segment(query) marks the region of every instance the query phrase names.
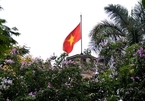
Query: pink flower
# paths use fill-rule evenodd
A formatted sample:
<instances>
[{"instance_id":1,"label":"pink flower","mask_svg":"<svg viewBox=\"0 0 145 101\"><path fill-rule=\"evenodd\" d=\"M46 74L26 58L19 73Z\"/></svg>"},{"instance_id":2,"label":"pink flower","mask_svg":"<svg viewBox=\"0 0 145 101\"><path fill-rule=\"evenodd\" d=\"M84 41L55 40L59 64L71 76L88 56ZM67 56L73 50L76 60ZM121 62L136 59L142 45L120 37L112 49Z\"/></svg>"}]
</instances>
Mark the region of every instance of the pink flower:
<instances>
[{"instance_id":1,"label":"pink flower","mask_svg":"<svg viewBox=\"0 0 145 101\"><path fill-rule=\"evenodd\" d=\"M35 96L32 91L31 93L30 91L29 96L34 97L35 97Z\"/></svg>"},{"instance_id":2,"label":"pink flower","mask_svg":"<svg viewBox=\"0 0 145 101\"><path fill-rule=\"evenodd\" d=\"M140 80L140 79L137 75L135 78L139 80Z\"/></svg>"},{"instance_id":3,"label":"pink flower","mask_svg":"<svg viewBox=\"0 0 145 101\"><path fill-rule=\"evenodd\" d=\"M96 79L95 78L95 82L98 82L100 80Z\"/></svg>"},{"instance_id":4,"label":"pink flower","mask_svg":"<svg viewBox=\"0 0 145 101\"><path fill-rule=\"evenodd\" d=\"M65 84L68 88L70 85L70 83L66 82Z\"/></svg>"},{"instance_id":5,"label":"pink flower","mask_svg":"<svg viewBox=\"0 0 145 101\"><path fill-rule=\"evenodd\" d=\"M145 57L145 54L143 54L143 48L141 46L141 48L137 50L137 54L138 53L140 57Z\"/></svg>"},{"instance_id":6,"label":"pink flower","mask_svg":"<svg viewBox=\"0 0 145 101\"><path fill-rule=\"evenodd\" d=\"M106 97L105 99L104 97L104 101L107 101Z\"/></svg>"},{"instance_id":7,"label":"pink flower","mask_svg":"<svg viewBox=\"0 0 145 101\"><path fill-rule=\"evenodd\" d=\"M34 61L34 63L38 63L38 58L35 58Z\"/></svg>"},{"instance_id":8,"label":"pink flower","mask_svg":"<svg viewBox=\"0 0 145 101\"><path fill-rule=\"evenodd\" d=\"M64 65L66 65L70 62L66 61L63 61L62 64Z\"/></svg>"},{"instance_id":9,"label":"pink flower","mask_svg":"<svg viewBox=\"0 0 145 101\"><path fill-rule=\"evenodd\" d=\"M5 62L10 64L14 63L14 61L10 59L6 59Z\"/></svg>"},{"instance_id":10,"label":"pink flower","mask_svg":"<svg viewBox=\"0 0 145 101\"><path fill-rule=\"evenodd\" d=\"M106 45L103 43L105 42L103 42L98 43L102 46Z\"/></svg>"},{"instance_id":11,"label":"pink flower","mask_svg":"<svg viewBox=\"0 0 145 101\"><path fill-rule=\"evenodd\" d=\"M22 62L22 64L20 68L20 70L22 70L26 64L26 62Z\"/></svg>"},{"instance_id":12,"label":"pink flower","mask_svg":"<svg viewBox=\"0 0 145 101\"><path fill-rule=\"evenodd\" d=\"M141 54L143 50L142 46L140 49L138 49L137 53Z\"/></svg>"},{"instance_id":13,"label":"pink flower","mask_svg":"<svg viewBox=\"0 0 145 101\"><path fill-rule=\"evenodd\" d=\"M59 90L56 90L56 94L58 91Z\"/></svg>"},{"instance_id":14,"label":"pink flower","mask_svg":"<svg viewBox=\"0 0 145 101\"><path fill-rule=\"evenodd\" d=\"M140 50L143 51L143 48L141 46Z\"/></svg>"},{"instance_id":15,"label":"pink flower","mask_svg":"<svg viewBox=\"0 0 145 101\"><path fill-rule=\"evenodd\" d=\"M134 77L130 77L131 80L134 81Z\"/></svg>"},{"instance_id":16,"label":"pink flower","mask_svg":"<svg viewBox=\"0 0 145 101\"><path fill-rule=\"evenodd\" d=\"M7 97L6 101L10 101L12 100L9 100Z\"/></svg>"},{"instance_id":17,"label":"pink flower","mask_svg":"<svg viewBox=\"0 0 145 101\"><path fill-rule=\"evenodd\" d=\"M130 93L128 91L124 93L126 94L126 95Z\"/></svg>"},{"instance_id":18,"label":"pink flower","mask_svg":"<svg viewBox=\"0 0 145 101\"><path fill-rule=\"evenodd\" d=\"M16 54L20 52L15 48L13 48L10 53L11 54Z\"/></svg>"},{"instance_id":19,"label":"pink flower","mask_svg":"<svg viewBox=\"0 0 145 101\"><path fill-rule=\"evenodd\" d=\"M2 64L0 64L0 68L2 68Z\"/></svg>"},{"instance_id":20,"label":"pink flower","mask_svg":"<svg viewBox=\"0 0 145 101\"><path fill-rule=\"evenodd\" d=\"M32 62L30 62L29 61L28 66L30 66L34 63Z\"/></svg>"},{"instance_id":21,"label":"pink flower","mask_svg":"<svg viewBox=\"0 0 145 101\"><path fill-rule=\"evenodd\" d=\"M103 73L105 71L101 70L100 73Z\"/></svg>"},{"instance_id":22,"label":"pink flower","mask_svg":"<svg viewBox=\"0 0 145 101\"><path fill-rule=\"evenodd\" d=\"M136 56L136 54L133 54L133 56Z\"/></svg>"},{"instance_id":23,"label":"pink flower","mask_svg":"<svg viewBox=\"0 0 145 101\"><path fill-rule=\"evenodd\" d=\"M143 45L144 42L139 42Z\"/></svg>"},{"instance_id":24,"label":"pink flower","mask_svg":"<svg viewBox=\"0 0 145 101\"><path fill-rule=\"evenodd\" d=\"M142 57L145 57L145 54L142 54Z\"/></svg>"},{"instance_id":25,"label":"pink flower","mask_svg":"<svg viewBox=\"0 0 145 101\"><path fill-rule=\"evenodd\" d=\"M53 66L50 66L49 69L52 70L54 69Z\"/></svg>"},{"instance_id":26,"label":"pink flower","mask_svg":"<svg viewBox=\"0 0 145 101\"><path fill-rule=\"evenodd\" d=\"M50 88L51 86L50 82L49 84L48 82L47 88Z\"/></svg>"}]
</instances>

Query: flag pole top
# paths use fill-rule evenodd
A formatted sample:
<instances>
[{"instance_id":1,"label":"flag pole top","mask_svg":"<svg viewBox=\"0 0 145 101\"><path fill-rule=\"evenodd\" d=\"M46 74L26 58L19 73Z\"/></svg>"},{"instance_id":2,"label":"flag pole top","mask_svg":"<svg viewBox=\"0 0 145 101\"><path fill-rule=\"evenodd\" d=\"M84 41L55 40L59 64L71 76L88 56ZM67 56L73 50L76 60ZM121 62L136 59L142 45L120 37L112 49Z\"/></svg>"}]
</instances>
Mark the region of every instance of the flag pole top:
<instances>
[{"instance_id":1,"label":"flag pole top","mask_svg":"<svg viewBox=\"0 0 145 101\"><path fill-rule=\"evenodd\" d=\"M82 14L80 14L80 26L81 38L81 54L83 54L82 51Z\"/></svg>"}]
</instances>

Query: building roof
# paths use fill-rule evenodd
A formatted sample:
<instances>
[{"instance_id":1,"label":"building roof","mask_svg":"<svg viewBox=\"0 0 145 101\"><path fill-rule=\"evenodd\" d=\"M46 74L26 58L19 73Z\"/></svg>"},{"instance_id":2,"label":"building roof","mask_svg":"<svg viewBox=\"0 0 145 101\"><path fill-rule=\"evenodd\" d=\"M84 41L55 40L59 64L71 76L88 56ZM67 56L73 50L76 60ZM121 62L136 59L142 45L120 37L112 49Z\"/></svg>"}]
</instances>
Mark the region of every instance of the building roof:
<instances>
[{"instance_id":1,"label":"building roof","mask_svg":"<svg viewBox=\"0 0 145 101\"><path fill-rule=\"evenodd\" d=\"M95 60L99 59L91 55L85 55L81 54L77 54L72 56L67 57L67 60L75 59L76 58L82 58L80 59L90 58Z\"/></svg>"}]
</instances>

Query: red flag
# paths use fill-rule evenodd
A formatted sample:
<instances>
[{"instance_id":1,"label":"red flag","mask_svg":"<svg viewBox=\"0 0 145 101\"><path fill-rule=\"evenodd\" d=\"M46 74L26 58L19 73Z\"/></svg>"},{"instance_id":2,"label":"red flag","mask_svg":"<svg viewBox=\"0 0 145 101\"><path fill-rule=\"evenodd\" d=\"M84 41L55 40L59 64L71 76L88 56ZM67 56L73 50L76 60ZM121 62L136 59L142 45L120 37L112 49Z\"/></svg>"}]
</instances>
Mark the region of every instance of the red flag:
<instances>
[{"instance_id":1,"label":"red flag","mask_svg":"<svg viewBox=\"0 0 145 101\"><path fill-rule=\"evenodd\" d=\"M74 44L80 40L81 38L81 33L80 22L75 29L65 38L63 45L63 50L69 54L73 49Z\"/></svg>"}]
</instances>

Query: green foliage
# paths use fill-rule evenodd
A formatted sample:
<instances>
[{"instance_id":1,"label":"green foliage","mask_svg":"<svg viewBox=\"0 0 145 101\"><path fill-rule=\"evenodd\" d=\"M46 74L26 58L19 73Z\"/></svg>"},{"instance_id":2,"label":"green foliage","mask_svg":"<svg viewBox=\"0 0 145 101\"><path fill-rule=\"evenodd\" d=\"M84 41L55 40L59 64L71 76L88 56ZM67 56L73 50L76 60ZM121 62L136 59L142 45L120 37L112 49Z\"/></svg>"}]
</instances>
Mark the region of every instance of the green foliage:
<instances>
[{"instance_id":1,"label":"green foliage","mask_svg":"<svg viewBox=\"0 0 145 101\"><path fill-rule=\"evenodd\" d=\"M16 27L10 28L9 27L5 25L6 21L6 20L0 18L0 57L2 57L6 51L6 50L10 49L13 45L17 43L18 42L14 39L13 39L12 35L19 36L20 34L17 30L17 28ZM0 9L2 9L1 6Z\"/></svg>"},{"instance_id":2,"label":"green foliage","mask_svg":"<svg viewBox=\"0 0 145 101\"><path fill-rule=\"evenodd\" d=\"M145 67L144 61L145 63L145 42L140 42L142 43L132 45L124 50L126 52L122 56L116 55L117 51L114 51L114 57L119 61L114 61L117 63L113 68L109 65L105 66L105 65L98 64L97 69L97 73L93 77L89 78L83 78L82 73L83 69L80 69L80 65L76 62L66 60L66 55L64 54L60 55L60 57L52 56L48 60L44 61L43 59L39 58L34 58L30 59L25 56L28 50L25 46L23 47L14 47L2 60L1 58L0 69L0 100L3 101L9 100L16 101L66 101L95 101L99 100L116 101L121 99L130 101L135 100L144 100L144 96L143 98L145 87L144 89L145 82L144 75L145 71L144 67ZM121 41L116 43L109 43L110 49L115 50L121 45ZM60 59L61 60L60 64L56 65ZM84 65L93 65L85 63ZM55 62L57 63L52 64L52 61ZM114 68L117 67L118 69Z\"/></svg>"},{"instance_id":3,"label":"green foliage","mask_svg":"<svg viewBox=\"0 0 145 101\"><path fill-rule=\"evenodd\" d=\"M83 54L86 55L91 55L91 50L88 48L84 50Z\"/></svg>"},{"instance_id":4,"label":"green foliage","mask_svg":"<svg viewBox=\"0 0 145 101\"><path fill-rule=\"evenodd\" d=\"M93 90L94 88L95 90L94 85L98 85L93 81L88 79L84 79L81 74L82 70L78 67L81 66L75 63L76 62L71 62L64 60L60 62L62 63L64 61L67 65L61 66L63 65L51 65L51 61L55 60L56 58L56 61L64 59L63 55L57 58L50 57L50 59L43 61L42 59L38 58L32 59L32 61L26 61L26 60L23 54L25 54L24 50L28 50L24 48L26 47L19 48L21 47L14 47L10 52L5 55L5 58L1 59L1 64L4 63L4 65L1 65L0 70L1 73L0 78L1 82L0 83L0 88L1 86L0 92L1 100L3 99L4 101L8 99L10 100L17 101L55 101L59 100L62 101L66 100L73 101L87 101L95 98L94 94L95 96L97 92L97 91Z\"/></svg>"},{"instance_id":5,"label":"green foliage","mask_svg":"<svg viewBox=\"0 0 145 101\"><path fill-rule=\"evenodd\" d=\"M123 39L125 43L125 46L129 46L133 44L138 43L143 40L144 40L144 32L145 26L144 28L145 22L145 9L142 7L141 2L137 2L139 3L133 7L135 8L130 11L132 11L130 15L129 12L125 7L124 7L118 4L114 5L115 4L110 4L104 8L105 12L108 14L109 20L105 20L101 22L94 27L90 33L90 37L91 39L90 43L91 49L95 51L96 52L100 51L99 52L103 49L104 49L104 45L111 42L115 42Z\"/></svg>"},{"instance_id":6,"label":"green foliage","mask_svg":"<svg viewBox=\"0 0 145 101\"><path fill-rule=\"evenodd\" d=\"M131 25L130 27L130 23L137 27L135 31L139 33L137 25L142 24L140 19L138 22L140 23L133 22L137 21L130 18L128 18L126 9L119 5L111 5L105 8L106 12L111 12L109 17L116 19L116 21L114 24L106 21L100 24L96 27L98 34L93 34L93 40L95 47L99 48L102 61L97 60L96 72L90 78L83 76L84 71L91 69L87 67L93 67L95 66L93 62L83 62L83 64L79 64L79 59L74 61L72 60L66 60L67 54L63 53L58 57L54 55L44 61L43 59L39 58L32 58L29 54L29 49L25 46L13 46L17 41L12 40L11 34L17 35L19 34L11 31L11 30L15 30L17 28L11 29L6 26L4 26L5 20L0 19L0 42L3 42L8 48L3 49L3 53L1 50L2 57L0 59L0 101L116 101L120 100L127 101L144 101L145 99L144 94L145 96L145 42L140 40L135 41L133 37L134 44L130 44L127 39L133 39L129 36L125 36L124 31L126 30L120 30L121 26L124 26L128 29L128 33L133 30ZM137 7L134 12L137 14L141 14L144 12L140 12L141 9ZM90 49L86 49L83 53L90 56L91 52ZM11 39L6 44L7 36ZM116 15L116 11L123 15ZM115 25L120 22L120 26ZM119 16L122 16L122 18L118 19ZM84 68L79 68L83 65ZM142 22L144 17L142 15ZM141 33L144 29L143 26ZM120 21L124 19L124 21ZM117 36L115 35L117 32ZM129 21L132 20L132 22Z\"/></svg>"},{"instance_id":7,"label":"green foliage","mask_svg":"<svg viewBox=\"0 0 145 101\"><path fill-rule=\"evenodd\" d=\"M145 9L145 0L142 0L142 4Z\"/></svg>"}]
</instances>

